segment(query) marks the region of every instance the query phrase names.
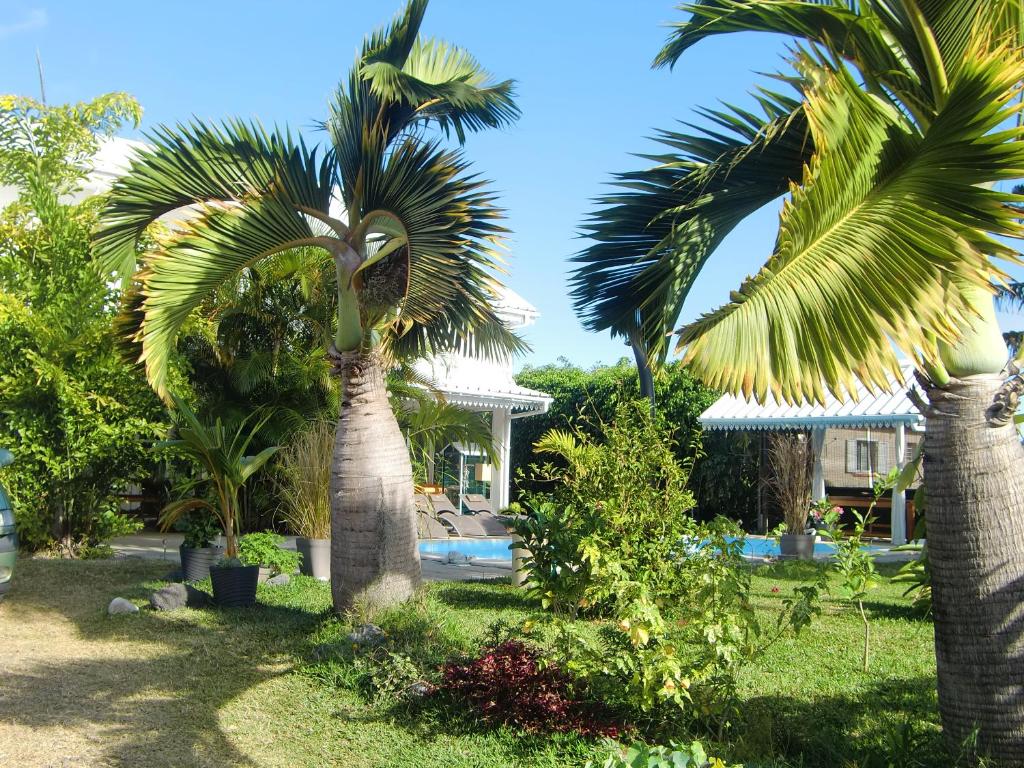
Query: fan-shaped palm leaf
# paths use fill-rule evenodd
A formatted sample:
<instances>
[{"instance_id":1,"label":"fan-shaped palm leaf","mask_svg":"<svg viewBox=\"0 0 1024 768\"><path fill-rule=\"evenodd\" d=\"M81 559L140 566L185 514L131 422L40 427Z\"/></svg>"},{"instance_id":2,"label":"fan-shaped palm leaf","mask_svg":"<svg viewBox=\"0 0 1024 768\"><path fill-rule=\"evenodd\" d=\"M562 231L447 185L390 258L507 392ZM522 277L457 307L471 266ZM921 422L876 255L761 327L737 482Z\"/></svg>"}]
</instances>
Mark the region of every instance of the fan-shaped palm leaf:
<instances>
[{"instance_id":1,"label":"fan-shaped palm leaf","mask_svg":"<svg viewBox=\"0 0 1024 768\"><path fill-rule=\"evenodd\" d=\"M845 69L831 71L822 85L807 92L806 109L817 152L801 187L795 187L783 213L776 251L761 272L733 295L731 303L684 328L680 342L698 374L712 385L764 397L769 390L788 401L823 397L818 375L833 392L853 391L852 375L885 387L884 372L898 370L889 337L909 355L935 358L933 335L953 341L972 313L954 285L987 286L991 270L987 254L1014 255L984 232L1017 237L1021 232L1003 195L978 185L1015 176L1024 168L1024 148L1005 142L1021 134L1015 129L989 136L1018 110L1009 100L1024 74L1024 66L1004 49L977 50L952 82L946 103L925 133L920 135L896 112L861 89ZM966 231L965 221L978 228Z\"/></svg>"}]
</instances>

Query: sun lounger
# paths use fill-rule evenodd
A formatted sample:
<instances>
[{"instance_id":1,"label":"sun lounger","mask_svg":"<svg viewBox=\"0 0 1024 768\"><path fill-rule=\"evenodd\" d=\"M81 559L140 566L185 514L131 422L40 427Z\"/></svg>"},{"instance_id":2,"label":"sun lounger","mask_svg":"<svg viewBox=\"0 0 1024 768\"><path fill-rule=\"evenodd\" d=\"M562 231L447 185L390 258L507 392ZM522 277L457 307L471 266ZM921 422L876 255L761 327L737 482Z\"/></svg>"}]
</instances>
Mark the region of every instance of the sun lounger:
<instances>
[{"instance_id":1,"label":"sun lounger","mask_svg":"<svg viewBox=\"0 0 1024 768\"><path fill-rule=\"evenodd\" d=\"M449 529L440 521L436 519L429 514L418 514L418 532L419 538L430 539L444 539L449 537Z\"/></svg>"},{"instance_id":2,"label":"sun lounger","mask_svg":"<svg viewBox=\"0 0 1024 768\"><path fill-rule=\"evenodd\" d=\"M489 501L483 494L465 494L463 497L463 505L473 513L482 513L480 512L494 513Z\"/></svg>"},{"instance_id":3,"label":"sun lounger","mask_svg":"<svg viewBox=\"0 0 1024 768\"><path fill-rule=\"evenodd\" d=\"M441 521L449 525L457 536L474 537L484 537L488 535L484 528L475 516L468 516L446 511L439 514L438 517Z\"/></svg>"},{"instance_id":4,"label":"sun lounger","mask_svg":"<svg viewBox=\"0 0 1024 768\"><path fill-rule=\"evenodd\" d=\"M473 516L473 519L478 522L488 536L509 536L509 531L505 524L497 517L488 511L482 511Z\"/></svg>"},{"instance_id":5,"label":"sun lounger","mask_svg":"<svg viewBox=\"0 0 1024 768\"><path fill-rule=\"evenodd\" d=\"M436 493L434 494L429 494L429 501L434 511L439 515L444 512L448 512L457 515L461 512L452 503L445 493Z\"/></svg>"},{"instance_id":6,"label":"sun lounger","mask_svg":"<svg viewBox=\"0 0 1024 768\"><path fill-rule=\"evenodd\" d=\"M433 510L427 497L425 494L418 493L414 495L414 502L416 511L422 514L432 515Z\"/></svg>"}]
</instances>

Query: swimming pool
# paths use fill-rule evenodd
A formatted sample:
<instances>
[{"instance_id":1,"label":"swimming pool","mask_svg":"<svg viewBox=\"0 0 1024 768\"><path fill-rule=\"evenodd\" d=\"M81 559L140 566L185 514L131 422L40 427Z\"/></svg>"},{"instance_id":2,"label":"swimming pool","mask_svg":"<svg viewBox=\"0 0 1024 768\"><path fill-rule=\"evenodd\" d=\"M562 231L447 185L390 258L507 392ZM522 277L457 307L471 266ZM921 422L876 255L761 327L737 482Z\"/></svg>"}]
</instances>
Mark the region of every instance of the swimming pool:
<instances>
[{"instance_id":1,"label":"swimming pool","mask_svg":"<svg viewBox=\"0 0 1024 768\"><path fill-rule=\"evenodd\" d=\"M451 539L420 540L419 545L420 555L436 555L446 559L451 552L456 552L471 558L512 561L512 554L509 548L512 538L488 538L484 539L450 538ZM743 553L745 557L757 558L778 557L780 552L777 540L772 538L748 537L744 543ZM834 547L831 543L819 542L814 545L814 556L828 556L834 552ZM887 550L887 546L870 544L863 547L868 551L877 554Z\"/></svg>"},{"instance_id":2,"label":"swimming pool","mask_svg":"<svg viewBox=\"0 0 1024 768\"><path fill-rule=\"evenodd\" d=\"M450 552L457 552L465 556L480 559L501 560L512 561L512 554L508 547L512 543L512 538L486 538L482 539L454 538L447 539L419 540L419 550L421 555L438 555L445 559Z\"/></svg>"}]
</instances>

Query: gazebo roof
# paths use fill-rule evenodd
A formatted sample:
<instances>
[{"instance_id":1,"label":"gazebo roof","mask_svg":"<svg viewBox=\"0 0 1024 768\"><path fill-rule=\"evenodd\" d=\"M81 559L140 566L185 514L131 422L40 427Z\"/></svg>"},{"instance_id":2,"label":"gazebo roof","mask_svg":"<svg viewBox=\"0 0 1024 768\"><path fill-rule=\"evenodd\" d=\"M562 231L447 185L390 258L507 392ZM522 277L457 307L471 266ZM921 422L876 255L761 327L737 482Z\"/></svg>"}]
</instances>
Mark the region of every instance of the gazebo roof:
<instances>
[{"instance_id":1,"label":"gazebo roof","mask_svg":"<svg viewBox=\"0 0 1024 768\"><path fill-rule=\"evenodd\" d=\"M839 400L826 391L824 405L807 403L796 405L777 402L769 395L763 404L732 395L724 395L700 415L700 422L705 429L718 430L764 430L807 429L826 427L891 427L901 424L912 426L923 422L922 416L907 394L914 381L912 365L903 366L902 380L890 375L890 387L887 391L871 393L863 384L857 382L857 400Z\"/></svg>"}]
</instances>

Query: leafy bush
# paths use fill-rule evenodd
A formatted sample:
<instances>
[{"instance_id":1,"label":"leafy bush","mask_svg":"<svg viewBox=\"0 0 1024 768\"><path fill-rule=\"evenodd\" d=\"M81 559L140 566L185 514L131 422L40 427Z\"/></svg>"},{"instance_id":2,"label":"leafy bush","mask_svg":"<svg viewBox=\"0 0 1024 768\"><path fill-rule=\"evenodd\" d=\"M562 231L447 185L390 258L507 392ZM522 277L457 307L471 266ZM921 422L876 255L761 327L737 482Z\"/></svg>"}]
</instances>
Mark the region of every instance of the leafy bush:
<instances>
[{"instance_id":1,"label":"leafy bush","mask_svg":"<svg viewBox=\"0 0 1024 768\"><path fill-rule=\"evenodd\" d=\"M222 532L221 527L216 518L207 509L195 509L179 520L174 527L184 533L184 546L191 548L203 548L211 546L213 540Z\"/></svg>"},{"instance_id":2,"label":"leafy bush","mask_svg":"<svg viewBox=\"0 0 1024 768\"><path fill-rule=\"evenodd\" d=\"M514 525L530 555L526 563L532 592L557 615L552 658L588 687L594 696L653 730L680 725L680 714L721 730L735 716L736 672L785 633L802 629L818 611L817 597L825 587L825 576L817 571L813 583L801 585L770 622L759 619L751 604L751 571L743 557L743 535L735 524L723 519L701 524L692 518L693 498L686 489L687 468L675 459L673 442L643 402L619 407L614 423L602 425L602 436L552 431L538 443L537 451L558 456L565 466L550 464L532 470L548 481L548 496L534 499L532 513ZM580 611L617 619L595 637L573 620Z\"/></svg>"},{"instance_id":3,"label":"leafy bush","mask_svg":"<svg viewBox=\"0 0 1024 768\"><path fill-rule=\"evenodd\" d=\"M240 538L238 548L240 560L247 565L258 565L271 569L275 574L283 573L290 574L297 569L301 561L301 555L297 552L280 548L285 539L280 535L272 532L249 533Z\"/></svg>"},{"instance_id":4,"label":"leafy bush","mask_svg":"<svg viewBox=\"0 0 1024 768\"><path fill-rule=\"evenodd\" d=\"M639 584L655 595L666 597L679 595L679 566L688 543L702 540L702 530L690 514L694 506L693 496L686 488L688 470L675 458L673 441L643 402L619 406L613 422L600 424L600 439L581 429L570 431L551 430L538 442L535 450L560 462L531 467L531 474L549 493L531 497L533 513L515 521L514 527L530 556L525 564L532 589L545 606L560 614L576 615L577 611L606 612L612 609L623 581Z\"/></svg>"},{"instance_id":5,"label":"leafy bush","mask_svg":"<svg viewBox=\"0 0 1024 768\"><path fill-rule=\"evenodd\" d=\"M508 640L498 645L485 648L480 656L466 664L447 663L442 670L443 682L439 689L468 702L486 723L515 726L529 732L577 732L583 735L618 736L623 730L602 707L582 702L574 696L581 688L555 664L545 664L537 650L517 640Z\"/></svg>"},{"instance_id":6,"label":"leafy bush","mask_svg":"<svg viewBox=\"0 0 1024 768\"><path fill-rule=\"evenodd\" d=\"M672 743L668 746L655 746L640 742L624 747L613 743L609 756L600 764L600 768L727 768L726 764L719 758L708 756L702 744L698 740L686 745ZM586 768L598 768L598 764L590 760ZM743 768L737 765L731 768Z\"/></svg>"},{"instance_id":7,"label":"leafy bush","mask_svg":"<svg viewBox=\"0 0 1024 768\"><path fill-rule=\"evenodd\" d=\"M73 556L109 538L136 530L139 525L121 512L118 493L147 476L152 464L146 444L166 429L165 411L137 368L122 356L113 320L121 296L97 272L90 255L91 231L96 221L97 197L73 205L61 202L82 184L101 136L111 134L123 121L137 121L141 111L136 101L123 94L110 94L83 104L53 106L14 96L0 96L0 184L15 186L19 197L0 212L0 414L0 445L11 449L17 461L2 473L17 510L17 524L23 546L30 549L54 547Z\"/></svg>"}]
</instances>

